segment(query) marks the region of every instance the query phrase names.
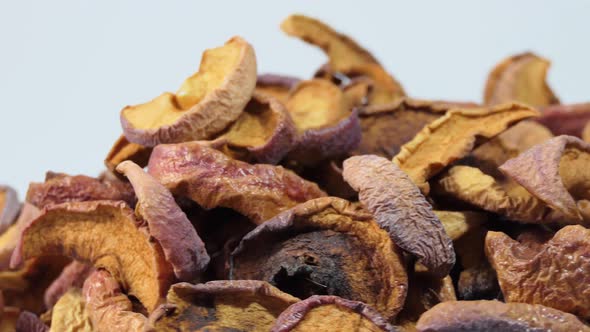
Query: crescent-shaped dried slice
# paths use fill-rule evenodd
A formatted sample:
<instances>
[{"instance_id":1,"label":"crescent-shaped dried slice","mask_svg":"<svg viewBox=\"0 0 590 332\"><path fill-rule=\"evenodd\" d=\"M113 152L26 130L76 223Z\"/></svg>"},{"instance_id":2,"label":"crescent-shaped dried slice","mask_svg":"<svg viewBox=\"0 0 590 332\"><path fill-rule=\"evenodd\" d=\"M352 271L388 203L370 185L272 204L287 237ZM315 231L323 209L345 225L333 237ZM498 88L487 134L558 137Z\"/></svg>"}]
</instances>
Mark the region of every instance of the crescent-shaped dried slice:
<instances>
[{"instance_id":1,"label":"crescent-shaped dried slice","mask_svg":"<svg viewBox=\"0 0 590 332\"><path fill-rule=\"evenodd\" d=\"M113 145L106 158L105 159L105 165L109 171L116 173L115 169L118 164L126 160L130 160L144 168L147 165L152 149L139 144L129 142L125 136L121 135Z\"/></svg>"},{"instance_id":2,"label":"crescent-shaped dried slice","mask_svg":"<svg viewBox=\"0 0 590 332\"><path fill-rule=\"evenodd\" d=\"M138 226L131 209L123 202L107 201L65 203L45 208L41 215L25 228L12 257L11 266L17 266L29 258L54 254L69 256L77 260L91 264L96 267L102 267L110 271L128 292L138 298L148 311L153 310L164 295L173 278L172 269L165 260L159 244L152 242L145 227Z\"/></svg>"},{"instance_id":3,"label":"crescent-shaped dried slice","mask_svg":"<svg viewBox=\"0 0 590 332\"><path fill-rule=\"evenodd\" d=\"M127 183L105 180L101 180L83 175L79 175L71 176L66 174L47 172L45 183L30 183L27 193L26 201L34 205L40 209L52 204L58 204L68 202L75 202L99 200L121 200L126 202L132 207L135 203L135 196L131 187Z\"/></svg>"},{"instance_id":4,"label":"crescent-shaped dried slice","mask_svg":"<svg viewBox=\"0 0 590 332\"><path fill-rule=\"evenodd\" d=\"M575 314L587 320L590 316L590 230L579 225L565 226L555 234L553 238L544 243L545 238L535 239L538 234L529 234L519 242L500 232L488 232L485 245L486 253L489 260L496 272L506 302L524 302L532 304L540 304Z\"/></svg>"},{"instance_id":5,"label":"crescent-shaped dried slice","mask_svg":"<svg viewBox=\"0 0 590 332\"><path fill-rule=\"evenodd\" d=\"M549 128L554 135L568 135L580 137L584 128L590 121L590 103L579 103L581 104L561 105L551 105L540 109L542 115L536 119L538 122Z\"/></svg>"},{"instance_id":6,"label":"crescent-shaped dried slice","mask_svg":"<svg viewBox=\"0 0 590 332\"><path fill-rule=\"evenodd\" d=\"M504 303L497 301L483 301L466 301L446 302L439 304L427 312L420 318L416 327L419 332L469 332L498 331L511 332L534 331L547 331L562 332L577 331L586 332L590 330L586 325L573 315L540 305L533 305L522 303Z\"/></svg>"},{"instance_id":7,"label":"crescent-shaped dried slice","mask_svg":"<svg viewBox=\"0 0 590 332\"><path fill-rule=\"evenodd\" d=\"M356 301L349 300L335 296L318 296L316 295L292 305L283 312L277 319L270 332L279 332L314 331L321 332L334 331L336 328L342 331L373 332L384 331L394 331L394 328L376 311L364 303Z\"/></svg>"},{"instance_id":8,"label":"crescent-shaped dried slice","mask_svg":"<svg viewBox=\"0 0 590 332\"><path fill-rule=\"evenodd\" d=\"M283 292L263 281L247 280L226 281L219 280L196 285L181 283L172 286L167 297L167 303L161 307L150 316L150 328L157 331L250 331L257 332L269 331L279 314L293 304L300 300Z\"/></svg>"},{"instance_id":9,"label":"crescent-shaped dried slice","mask_svg":"<svg viewBox=\"0 0 590 332\"><path fill-rule=\"evenodd\" d=\"M73 288L61 296L55 305L52 310L50 332L70 331L83 332L93 332L94 330L86 306L86 301L80 289L75 289Z\"/></svg>"},{"instance_id":10,"label":"crescent-shaped dried slice","mask_svg":"<svg viewBox=\"0 0 590 332\"><path fill-rule=\"evenodd\" d=\"M26 202L22 206L21 212L15 223L10 226L7 230L0 235L0 271L8 268L13 250L16 248L22 230L34 219L41 213L38 208Z\"/></svg>"},{"instance_id":11,"label":"crescent-shaped dried slice","mask_svg":"<svg viewBox=\"0 0 590 332\"><path fill-rule=\"evenodd\" d=\"M138 202L135 210L137 215L148 224L149 233L156 239L162 248L167 261L172 265L176 279L184 281L192 281L198 279L207 267L210 259L203 242L187 217L177 204L170 191L151 176L145 173L141 167L130 161L125 161L117 166L117 170L125 175L131 183L138 198Z\"/></svg>"},{"instance_id":12,"label":"crescent-shaped dried slice","mask_svg":"<svg viewBox=\"0 0 590 332\"><path fill-rule=\"evenodd\" d=\"M569 221L583 222L584 218L577 205L577 200L590 200L590 167L590 144L575 137L562 135L535 146L515 158L509 160L500 167L501 171L524 187L533 195L564 216Z\"/></svg>"},{"instance_id":13,"label":"crescent-shaped dried slice","mask_svg":"<svg viewBox=\"0 0 590 332\"><path fill-rule=\"evenodd\" d=\"M265 165L260 164L254 165L232 159L217 150L204 146L196 142L187 142L178 144L160 145L154 148L148 167L149 173L175 194L188 197L207 210L216 207L226 207L231 208L250 218L253 222L259 224L271 218L277 214L301 202L326 195L316 184L304 180L291 171L279 166Z\"/></svg>"},{"instance_id":14,"label":"crescent-shaped dried slice","mask_svg":"<svg viewBox=\"0 0 590 332\"><path fill-rule=\"evenodd\" d=\"M543 106L560 103L559 101L546 82L547 74L550 65L550 61L529 52L509 57L496 65L490 73L487 80L484 95L484 100L485 104L490 105L516 101L528 104L534 106Z\"/></svg>"},{"instance_id":15,"label":"crescent-shaped dried slice","mask_svg":"<svg viewBox=\"0 0 590 332\"><path fill-rule=\"evenodd\" d=\"M21 207L18 198L16 191L12 188L8 186L0 185L0 234L4 233L13 223L16 219L19 213Z\"/></svg>"},{"instance_id":16,"label":"crescent-shaped dried slice","mask_svg":"<svg viewBox=\"0 0 590 332\"><path fill-rule=\"evenodd\" d=\"M232 254L230 279L250 279L267 281L280 289L297 297L304 298L314 295L334 295L353 300L364 302L373 307L388 319L392 319L402 308L406 294L408 281L401 252L388 236L374 221L371 215L356 205L335 197L326 197L308 201L282 213L258 227L244 237L239 245Z\"/></svg>"},{"instance_id":17,"label":"crescent-shaped dried slice","mask_svg":"<svg viewBox=\"0 0 590 332\"><path fill-rule=\"evenodd\" d=\"M297 145L294 150L290 152L289 157L302 164L313 164L319 161L344 155L353 149L359 144L361 137L361 130L359 121L356 111L351 111L352 106L343 91L337 86L327 80L316 79L301 82L291 91L286 106L296 126L299 136Z\"/></svg>"},{"instance_id":18,"label":"crescent-shaped dried slice","mask_svg":"<svg viewBox=\"0 0 590 332\"><path fill-rule=\"evenodd\" d=\"M388 159L373 155L364 155L349 158L343 162L343 177L359 194L360 201L371 211L380 227L387 231L393 242L401 248L415 256L433 274L440 277L447 275L455 262L455 256L452 243L441 222L433 212L432 207L407 175Z\"/></svg>"},{"instance_id":19,"label":"crescent-shaped dried slice","mask_svg":"<svg viewBox=\"0 0 590 332\"><path fill-rule=\"evenodd\" d=\"M294 86L301 80L295 77L273 74L264 74L258 76L256 83L256 87L255 91L258 93L267 95L275 98L283 103L287 100L289 93Z\"/></svg>"},{"instance_id":20,"label":"crescent-shaped dried slice","mask_svg":"<svg viewBox=\"0 0 590 332\"><path fill-rule=\"evenodd\" d=\"M84 281L93 270L92 266L78 261L73 261L63 269L59 276L55 279L45 292L44 299L45 304L48 309L52 308L59 299L71 289L81 288Z\"/></svg>"},{"instance_id":21,"label":"crescent-shaped dried slice","mask_svg":"<svg viewBox=\"0 0 590 332\"><path fill-rule=\"evenodd\" d=\"M524 105L512 103L487 108L471 109L455 109L448 112L442 117L427 125L409 142L402 146L401 150L392 160L421 188L423 192L428 193L429 187L426 181L451 163L465 156L478 145L477 138L492 138L517 122L525 119L537 116L538 112Z\"/></svg>"},{"instance_id":22,"label":"crescent-shaped dried slice","mask_svg":"<svg viewBox=\"0 0 590 332\"><path fill-rule=\"evenodd\" d=\"M120 116L125 136L131 142L151 147L161 143L174 143L192 140L208 139L221 131L238 118L244 107L249 100L255 88L257 75L256 59L253 47L240 37L233 37L223 46L207 50L203 54L199 70L196 74L186 79L176 94L165 93L151 101L144 104L126 107L121 112Z\"/></svg>"},{"instance_id":23,"label":"crescent-shaped dried slice","mask_svg":"<svg viewBox=\"0 0 590 332\"><path fill-rule=\"evenodd\" d=\"M126 331L131 332L143 332L147 323L147 317L141 314L132 311L133 307L132 303L128 297L123 293L120 286L113 276L104 270L97 270L90 275L84 283L83 288L83 294L85 301L85 308L90 319L92 326L96 332Z\"/></svg>"},{"instance_id":24,"label":"crescent-shaped dried slice","mask_svg":"<svg viewBox=\"0 0 590 332\"><path fill-rule=\"evenodd\" d=\"M286 33L291 36L299 38L306 42L319 47L325 52L329 59L329 66L330 70L350 76L366 76L374 81L374 88L370 96L370 104L381 104L391 102L405 95L403 88L394 78L390 76L372 55L350 38L336 31L330 27L316 19L300 15L291 15L282 22L281 29Z\"/></svg>"},{"instance_id":25,"label":"crescent-shaped dried slice","mask_svg":"<svg viewBox=\"0 0 590 332\"><path fill-rule=\"evenodd\" d=\"M276 164L295 146L297 133L295 126L287 110L283 104L273 97L268 97L263 94L255 93L252 99L246 106L244 111L221 138L226 140L224 152L236 159L261 163Z\"/></svg>"},{"instance_id":26,"label":"crescent-shaped dried slice","mask_svg":"<svg viewBox=\"0 0 590 332\"><path fill-rule=\"evenodd\" d=\"M472 211L449 211L435 210L434 213L443 225L445 231L451 240L454 241L473 230L478 229L482 224L486 222L488 218L484 213Z\"/></svg>"}]
</instances>

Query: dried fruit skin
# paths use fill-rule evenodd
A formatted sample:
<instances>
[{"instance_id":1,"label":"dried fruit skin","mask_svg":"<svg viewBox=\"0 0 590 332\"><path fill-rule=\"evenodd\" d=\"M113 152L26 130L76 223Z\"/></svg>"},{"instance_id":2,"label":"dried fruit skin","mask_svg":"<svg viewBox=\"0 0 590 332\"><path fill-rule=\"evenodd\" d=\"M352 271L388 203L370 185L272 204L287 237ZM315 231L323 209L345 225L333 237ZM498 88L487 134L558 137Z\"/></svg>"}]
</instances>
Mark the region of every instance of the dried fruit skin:
<instances>
[{"instance_id":1,"label":"dried fruit skin","mask_svg":"<svg viewBox=\"0 0 590 332\"><path fill-rule=\"evenodd\" d=\"M256 82L256 60L253 48L246 41L239 37L233 37L222 47L206 50L203 54L199 71L185 81L176 94L166 93L145 104L125 107L120 114L121 122L126 138L131 142L150 147L163 143L174 143L193 140L207 139L220 132L238 117L249 100L254 90Z\"/></svg>"},{"instance_id":2,"label":"dried fruit skin","mask_svg":"<svg viewBox=\"0 0 590 332\"><path fill-rule=\"evenodd\" d=\"M25 227L41 213L38 208L26 202L22 206L21 212L15 223L10 226L7 230L0 235L0 271L8 268L13 250L16 248L20 234Z\"/></svg>"},{"instance_id":3,"label":"dried fruit skin","mask_svg":"<svg viewBox=\"0 0 590 332\"><path fill-rule=\"evenodd\" d=\"M147 318L141 314L132 311L132 304L125 294L122 293L119 285L115 279L106 271L102 270L97 270L91 274L84 283L83 289L83 293L86 303L86 309L90 318L93 328L98 332L122 331L137 332L143 332L147 322Z\"/></svg>"},{"instance_id":4,"label":"dried fruit skin","mask_svg":"<svg viewBox=\"0 0 590 332\"><path fill-rule=\"evenodd\" d=\"M138 144L129 142L125 136L121 135L113 145L106 158L105 159L105 167L112 172L116 173L115 169L117 165L126 160L130 160L144 168L147 165L152 149Z\"/></svg>"},{"instance_id":5,"label":"dried fruit skin","mask_svg":"<svg viewBox=\"0 0 590 332\"><path fill-rule=\"evenodd\" d=\"M20 205L16 191L12 188L7 186L0 185L0 235L9 228L16 219L19 213Z\"/></svg>"},{"instance_id":6,"label":"dried fruit skin","mask_svg":"<svg viewBox=\"0 0 590 332\"><path fill-rule=\"evenodd\" d=\"M149 311L153 310L164 295L172 278L172 269L165 260L158 244L151 242L145 228L137 226L132 211L123 202L105 201L94 201L90 202L73 202L56 205L44 209L42 214L25 228L11 259L11 266L17 266L29 258L51 254L69 256L77 260L91 264L96 267L102 267L110 271L129 293L137 297Z\"/></svg>"},{"instance_id":7,"label":"dried fruit skin","mask_svg":"<svg viewBox=\"0 0 590 332\"><path fill-rule=\"evenodd\" d=\"M135 200L135 196L130 188L123 184L112 181L101 180L82 175L71 176L66 174L54 173L48 172L45 183L31 183L27 192L26 201L34 205L40 209L52 204L58 204L68 202L76 202L100 200L122 200L133 206Z\"/></svg>"},{"instance_id":8,"label":"dried fruit skin","mask_svg":"<svg viewBox=\"0 0 590 332\"><path fill-rule=\"evenodd\" d=\"M590 230L578 225L564 227L555 234L552 239L543 244L529 246L530 240L520 243L500 232L488 232L486 239L486 252L488 259L496 271L500 286L507 302L523 302L533 304L540 304L578 315L582 318L586 319L590 317Z\"/></svg>"},{"instance_id":9,"label":"dried fruit skin","mask_svg":"<svg viewBox=\"0 0 590 332\"><path fill-rule=\"evenodd\" d=\"M515 332L528 331L553 331L557 332L576 331L590 331L588 327L573 315L540 305L533 305L522 303L504 303L497 301L466 301L446 302L439 304L424 314L419 320L416 327L419 332L427 332L498 331Z\"/></svg>"},{"instance_id":10,"label":"dried fruit skin","mask_svg":"<svg viewBox=\"0 0 590 332\"><path fill-rule=\"evenodd\" d=\"M219 280L196 285L181 283L172 286L167 297L167 304L163 305L150 316L150 328L157 331L268 331L281 312L291 305L300 300L280 291L266 282L251 280L226 281Z\"/></svg>"},{"instance_id":11,"label":"dried fruit skin","mask_svg":"<svg viewBox=\"0 0 590 332\"><path fill-rule=\"evenodd\" d=\"M286 101L290 91L300 80L300 79L293 77L281 75L273 74L263 74L258 76L256 84L256 92L259 93L268 95L273 97L284 103Z\"/></svg>"},{"instance_id":12,"label":"dried fruit skin","mask_svg":"<svg viewBox=\"0 0 590 332\"><path fill-rule=\"evenodd\" d=\"M554 135L568 135L581 137L584 126L590 121L590 103L580 103L582 104L560 105L552 105L541 109L542 115L536 120L551 130Z\"/></svg>"},{"instance_id":13,"label":"dried fruit skin","mask_svg":"<svg viewBox=\"0 0 590 332\"><path fill-rule=\"evenodd\" d=\"M55 279L45 292L44 297L44 301L47 308L52 308L59 299L72 288L81 288L85 279L92 271L92 266L76 261L74 261L65 267L58 278Z\"/></svg>"},{"instance_id":14,"label":"dried fruit skin","mask_svg":"<svg viewBox=\"0 0 590 332\"><path fill-rule=\"evenodd\" d=\"M408 176L390 161L382 157L371 155L353 156L343 162L343 177L359 194L359 199L373 214L379 226L387 231L395 244L406 251L417 257L419 262L426 266L432 274L441 277L447 275L455 262L455 256L451 240L429 204Z\"/></svg>"},{"instance_id":15,"label":"dried fruit skin","mask_svg":"<svg viewBox=\"0 0 590 332\"><path fill-rule=\"evenodd\" d=\"M567 222L582 222L583 218L575 200L590 198L588 191L590 187L590 174L587 167L590 160L590 144L575 137L562 135L535 146L515 158L509 160L499 168L502 172L517 182L533 195L558 212L564 215Z\"/></svg>"},{"instance_id":16,"label":"dried fruit skin","mask_svg":"<svg viewBox=\"0 0 590 332\"><path fill-rule=\"evenodd\" d=\"M545 106L559 103L558 99L551 90L546 82L547 72L550 66L549 61L532 53L528 52L509 57L504 60L495 67L489 75L485 88L484 99L485 104L490 105L516 101L528 104L534 106Z\"/></svg>"},{"instance_id":17,"label":"dried fruit skin","mask_svg":"<svg viewBox=\"0 0 590 332\"><path fill-rule=\"evenodd\" d=\"M304 180L292 172L279 166L265 165L260 164L254 165L230 159L221 152L201 145L196 141L171 145L160 145L154 148L148 167L149 173L176 195L187 196L204 208L225 207L231 208L250 218L254 222L259 224L271 218L277 214L301 202L326 195L315 184Z\"/></svg>"},{"instance_id":18,"label":"dried fruit skin","mask_svg":"<svg viewBox=\"0 0 590 332\"><path fill-rule=\"evenodd\" d=\"M333 331L336 327L343 331L373 332L382 331L394 331L394 328L377 312L362 302L348 300L335 296L320 296L316 295L292 305L284 311L277 319L270 332L277 332L302 331Z\"/></svg>"},{"instance_id":19,"label":"dried fruit skin","mask_svg":"<svg viewBox=\"0 0 590 332\"><path fill-rule=\"evenodd\" d=\"M388 319L394 318L403 305L407 289L407 277L401 253L391 241L387 233L379 228L370 215L359 206L334 197L326 197L308 201L282 213L258 227L244 237L231 256L231 270L230 279L247 279L264 280L293 295L304 298L314 295L335 295L349 299L364 302L373 307Z\"/></svg>"},{"instance_id":20,"label":"dried fruit skin","mask_svg":"<svg viewBox=\"0 0 590 332\"><path fill-rule=\"evenodd\" d=\"M512 103L487 108L473 109L457 109L449 111L442 117L427 125L409 142L402 147L399 153L392 159L425 193L429 191L427 180L451 163L467 155L476 145L477 137L491 138L500 133L516 122L536 116L538 112L524 105Z\"/></svg>"},{"instance_id":21,"label":"dried fruit skin","mask_svg":"<svg viewBox=\"0 0 590 332\"><path fill-rule=\"evenodd\" d=\"M221 138L227 141L224 152L236 159L261 163L276 164L295 146L297 133L295 126L287 110L283 104L273 97L269 97L259 93L255 93L252 99L246 106L244 111Z\"/></svg>"},{"instance_id":22,"label":"dried fruit skin","mask_svg":"<svg viewBox=\"0 0 590 332\"><path fill-rule=\"evenodd\" d=\"M51 319L51 332L65 331L88 332L94 332L86 307L85 299L82 295L80 289L71 289L59 299L53 308Z\"/></svg>"},{"instance_id":23,"label":"dried fruit skin","mask_svg":"<svg viewBox=\"0 0 590 332\"><path fill-rule=\"evenodd\" d=\"M16 323L16 332L45 332L49 330L49 329L36 315L32 313L27 311L22 311L19 316Z\"/></svg>"},{"instance_id":24,"label":"dried fruit skin","mask_svg":"<svg viewBox=\"0 0 590 332\"><path fill-rule=\"evenodd\" d=\"M158 241L168 262L172 265L176 279L184 281L192 281L198 279L208 265L210 258L201 239L184 213L176 203L170 191L152 177L144 172L142 168L130 161L125 161L117 166L117 170L125 175L132 184L138 199L135 213L147 222L150 235Z\"/></svg>"}]
</instances>

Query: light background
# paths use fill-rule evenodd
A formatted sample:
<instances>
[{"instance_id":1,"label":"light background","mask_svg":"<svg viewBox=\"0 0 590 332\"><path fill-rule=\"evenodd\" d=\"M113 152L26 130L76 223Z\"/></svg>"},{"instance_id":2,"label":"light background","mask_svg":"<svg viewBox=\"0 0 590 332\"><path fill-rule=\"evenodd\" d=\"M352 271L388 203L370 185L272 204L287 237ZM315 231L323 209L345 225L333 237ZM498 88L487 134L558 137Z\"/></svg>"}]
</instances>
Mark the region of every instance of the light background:
<instances>
[{"instance_id":1,"label":"light background","mask_svg":"<svg viewBox=\"0 0 590 332\"><path fill-rule=\"evenodd\" d=\"M259 72L273 72L308 77L326 59L319 50L282 34L278 26L288 14L296 12L318 17L342 32L348 33L371 51L414 97L480 101L486 74L492 66L507 55L529 50L553 60L549 81L564 103L590 101L590 45L590 1L381 1L123 1L0 0L0 145L1 151L0 182L15 186L23 197L29 181L41 181L48 170L79 174L97 175L104 167L103 160L108 150L121 131L118 113L123 106L146 101L165 91L174 91L185 77L197 70L201 52L206 48L220 45L233 35L241 35L254 45L258 58Z\"/></svg>"}]
</instances>

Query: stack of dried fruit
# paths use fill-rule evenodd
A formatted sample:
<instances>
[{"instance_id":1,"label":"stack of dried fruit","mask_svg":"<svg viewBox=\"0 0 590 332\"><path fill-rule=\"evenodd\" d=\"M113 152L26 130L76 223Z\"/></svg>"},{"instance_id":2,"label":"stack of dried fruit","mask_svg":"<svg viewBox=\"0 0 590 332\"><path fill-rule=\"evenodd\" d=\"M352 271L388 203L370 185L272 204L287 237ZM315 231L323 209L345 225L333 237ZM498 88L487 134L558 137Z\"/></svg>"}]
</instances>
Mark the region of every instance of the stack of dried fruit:
<instances>
[{"instance_id":1,"label":"stack of dried fruit","mask_svg":"<svg viewBox=\"0 0 590 332\"><path fill-rule=\"evenodd\" d=\"M590 318L590 229L590 145L580 138L589 139L590 104L562 106L545 81L549 61L529 53L511 57L495 67L486 83L484 104L417 100L407 97L399 83L361 46L314 19L296 15L284 20L282 30L322 49L329 58L311 81L273 75L258 76L254 49L239 36L203 54L199 71L187 79L176 93L166 93L145 104L125 107L120 113L124 133L105 159L108 170L98 178L49 173L44 183L32 183L22 206L12 188L0 187L0 244L1 330L51 331L393 331L590 331L585 322Z\"/></svg>"}]
</instances>

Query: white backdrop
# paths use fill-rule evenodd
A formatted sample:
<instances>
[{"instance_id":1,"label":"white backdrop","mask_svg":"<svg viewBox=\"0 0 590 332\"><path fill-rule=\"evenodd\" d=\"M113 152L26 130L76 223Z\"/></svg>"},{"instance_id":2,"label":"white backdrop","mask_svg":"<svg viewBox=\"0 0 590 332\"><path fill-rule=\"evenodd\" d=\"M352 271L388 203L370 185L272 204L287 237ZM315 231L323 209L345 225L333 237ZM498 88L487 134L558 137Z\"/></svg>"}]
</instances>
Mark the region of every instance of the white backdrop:
<instances>
[{"instance_id":1,"label":"white backdrop","mask_svg":"<svg viewBox=\"0 0 590 332\"><path fill-rule=\"evenodd\" d=\"M220 45L233 35L241 35L253 44L257 53L260 72L275 72L307 77L326 59L319 50L282 34L278 26L288 14L296 12L318 17L339 30L349 34L374 53L411 95L416 97L479 101L487 73L496 62L513 53L531 50L554 61L548 80L563 102L590 101L590 45L590 1L407 1L403 2L339 1L122 1L0 0L0 126L0 182L15 186L23 196L29 181L41 181L46 170L95 175L103 169L103 158L121 130L118 113L123 106L146 101L165 91L174 91L185 77L197 70L201 52L206 48Z\"/></svg>"}]
</instances>

